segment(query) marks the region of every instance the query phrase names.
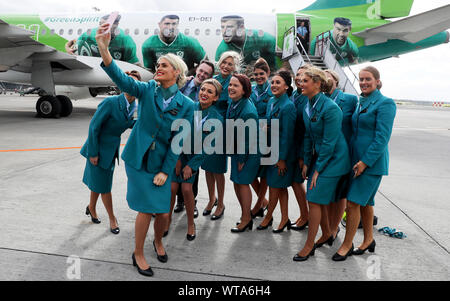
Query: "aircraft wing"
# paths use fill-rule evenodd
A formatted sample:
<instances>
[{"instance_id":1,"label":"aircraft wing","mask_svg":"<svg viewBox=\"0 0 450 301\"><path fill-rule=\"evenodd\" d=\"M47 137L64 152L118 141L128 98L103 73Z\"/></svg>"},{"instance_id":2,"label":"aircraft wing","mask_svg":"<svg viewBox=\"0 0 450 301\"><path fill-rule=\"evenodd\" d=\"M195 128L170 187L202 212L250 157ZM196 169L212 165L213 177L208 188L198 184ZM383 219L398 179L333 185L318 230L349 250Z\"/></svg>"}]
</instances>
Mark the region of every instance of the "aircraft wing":
<instances>
[{"instance_id":1,"label":"aircraft wing","mask_svg":"<svg viewBox=\"0 0 450 301\"><path fill-rule=\"evenodd\" d=\"M0 80L21 83L30 83L36 86L50 88L50 86L42 82L40 70L43 66L50 64L54 84L58 85L91 86L113 86L114 84L100 66L102 59L97 57L78 56L59 51L51 47L36 41L32 38L33 32L14 25L9 24L0 19ZM115 61L122 70L136 70L140 72L143 81L147 81L152 78L152 74L145 69L136 65L121 61Z\"/></svg>"},{"instance_id":2,"label":"aircraft wing","mask_svg":"<svg viewBox=\"0 0 450 301\"><path fill-rule=\"evenodd\" d=\"M396 21L383 25L377 27L354 33L352 34L365 39L365 45L372 45L386 42L386 41L394 39L402 40L411 43L416 43L422 40L446 30L450 27L450 4L442 7Z\"/></svg>"},{"instance_id":3,"label":"aircraft wing","mask_svg":"<svg viewBox=\"0 0 450 301\"><path fill-rule=\"evenodd\" d=\"M77 59L77 57L57 50L36 41L31 38L34 34L33 32L7 23L0 19L0 72L3 71L13 70L15 71L31 73L33 61L50 61L56 69L64 70L85 69L91 69L91 67Z\"/></svg>"}]
</instances>

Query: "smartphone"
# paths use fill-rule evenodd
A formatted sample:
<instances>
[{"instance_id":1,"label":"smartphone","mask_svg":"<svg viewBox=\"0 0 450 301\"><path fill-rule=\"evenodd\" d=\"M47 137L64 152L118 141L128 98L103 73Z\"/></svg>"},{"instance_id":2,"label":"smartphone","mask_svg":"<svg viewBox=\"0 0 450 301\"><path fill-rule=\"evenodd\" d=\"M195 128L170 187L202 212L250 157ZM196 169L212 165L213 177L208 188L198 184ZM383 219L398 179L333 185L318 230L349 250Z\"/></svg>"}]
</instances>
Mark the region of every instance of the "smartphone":
<instances>
[{"instance_id":1,"label":"smartphone","mask_svg":"<svg viewBox=\"0 0 450 301\"><path fill-rule=\"evenodd\" d=\"M109 25L108 29L104 32L104 34L108 34L111 30L112 26L116 20L119 14L119 12L115 11L110 14L108 19L107 19L105 23L108 23Z\"/></svg>"}]
</instances>

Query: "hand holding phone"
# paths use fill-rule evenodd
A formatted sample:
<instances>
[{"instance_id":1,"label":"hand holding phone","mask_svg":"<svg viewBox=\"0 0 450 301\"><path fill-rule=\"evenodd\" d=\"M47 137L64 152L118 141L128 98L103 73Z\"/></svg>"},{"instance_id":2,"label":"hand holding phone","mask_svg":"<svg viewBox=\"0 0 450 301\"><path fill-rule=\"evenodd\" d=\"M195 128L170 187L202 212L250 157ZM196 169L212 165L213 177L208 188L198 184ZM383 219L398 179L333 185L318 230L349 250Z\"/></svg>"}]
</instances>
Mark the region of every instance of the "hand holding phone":
<instances>
[{"instance_id":1,"label":"hand holding phone","mask_svg":"<svg viewBox=\"0 0 450 301\"><path fill-rule=\"evenodd\" d=\"M111 13L105 23L109 24L108 29L103 33L106 34L110 33L112 26L116 20L119 14L120 13L116 11Z\"/></svg>"}]
</instances>

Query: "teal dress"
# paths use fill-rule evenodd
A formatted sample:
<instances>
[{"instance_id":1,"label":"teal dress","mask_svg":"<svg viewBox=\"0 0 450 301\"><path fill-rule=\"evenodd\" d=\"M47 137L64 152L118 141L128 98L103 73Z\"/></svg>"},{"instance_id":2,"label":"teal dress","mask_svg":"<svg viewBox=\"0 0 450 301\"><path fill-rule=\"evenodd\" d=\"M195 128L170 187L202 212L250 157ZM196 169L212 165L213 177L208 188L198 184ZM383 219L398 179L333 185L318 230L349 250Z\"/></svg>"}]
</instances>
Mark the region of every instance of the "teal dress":
<instances>
[{"instance_id":1,"label":"teal dress","mask_svg":"<svg viewBox=\"0 0 450 301\"><path fill-rule=\"evenodd\" d=\"M278 140L278 153L279 155L276 161L283 160L286 162L287 170L285 174L280 176L276 164L267 166L266 176L268 186L274 188L286 188L292 185L294 172L294 163L296 159L296 153L294 145L294 136L296 117L296 110L294 105L286 93L278 98L274 96L272 97L267 106L266 117L267 119L269 144L272 152L276 151L276 147L271 139L271 127L276 119L279 123Z\"/></svg>"},{"instance_id":2,"label":"teal dress","mask_svg":"<svg viewBox=\"0 0 450 301\"><path fill-rule=\"evenodd\" d=\"M206 125L208 129L207 136L203 139L208 139L206 140L212 139L211 144L212 149L204 149L205 153L205 157L202 163L201 168L208 172L219 174L225 174L227 171L228 160L226 154L225 154L223 137L225 136L224 120L217 107L213 105L204 111L203 115L207 114L207 119L204 124L204 128ZM222 145L219 150L215 149L217 140L212 138L221 139ZM219 135L217 134L222 133Z\"/></svg>"},{"instance_id":3,"label":"teal dress","mask_svg":"<svg viewBox=\"0 0 450 301\"><path fill-rule=\"evenodd\" d=\"M338 106L329 98L322 93L319 93L309 100L305 108L303 116L305 125L304 154L304 161L308 168L308 186L306 198L310 202L323 205L327 205L336 199L336 189L341 177L349 173L350 169L350 160L348 147L341 129L342 123L342 112ZM315 188L309 190L311 179L316 170L319 174Z\"/></svg>"},{"instance_id":4,"label":"teal dress","mask_svg":"<svg viewBox=\"0 0 450 301\"><path fill-rule=\"evenodd\" d=\"M383 175L388 175L389 165L389 156L388 145L392 132L396 111L396 105L393 100L382 95L379 90L376 90L366 97L361 96L358 106L352 117L353 133L351 141L351 162L353 167L357 162L362 161L368 166L361 175L351 181L347 199L352 202L364 206L374 206L374 198L380 184Z\"/></svg>"},{"instance_id":5,"label":"teal dress","mask_svg":"<svg viewBox=\"0 0 450 301\"><path fill-rule=\"evenodd\" d=\"M236 126L235 127L226 131L226 135L230 140L233 134L234 139L231 144L227 143L227 154L229 154L231 158L231 181L236 184L249 185L256 179L260 164L260 158L257 147L258 143L257 134L256 132L253 136L246 125L243 139L239 139L239 132ZM242 98L239 101L231 102L228 108L226 116L228 120L238 122L240 121L249 124L253 123L254 129L258 132L258 116L256 108L249 99ZM240 172L238 169L238 163L244 163L244 167ZM253 138L257 138L252 141L250 140ZM232 130L234 133L228 132ZM234 145L234 149L230 148Z\"/></svg>"},{"instance_id":6,"label":"teal dress","mask_svg":"<svg viewBox=\"0 0 450 301\"><path fill-rule=\"evenodd\" d=\"M127 101L123 93L119 96L113 96L106 98L100 104L89 125L89 134L87 140L80 151L81 155L87 159L83 177L83 181L91 191L98 193L110 193L112 188L113 174L115 166L115 159L118 158L121 138L121 134L127 129L133 127L134 121L132 116L136 106L136 102L130 103L130 113L128 113L127 106ZM99 157L97 166L92 165L89 159L92 157Z\"/></svg>"},{"instance_id":7,"label":"teal dress","mask_svg":"<svg viewBox=\"0 0 450 301\"><path fill-rule=\"evenodd\" d=\"M304 183L305 180L302 175L302 169L300 169L299 163L298 163L300 159L304 159L304 143L305 127L303 119L303 113L306 105L308 101L308 97L302 94L301 91L295 90L291 98L296 108L296 118L294 139L294 143L296 151L296 159L293 167L294 171L293 182L298 183Z\"/></svg>"},{"instance_id":8,"label":"teal dress","mask_svg":"<svg viewBox=\"0 0 450 301\"><path fill-rule=\"evenodd\" d=\"M352 134L352 116L357 106L358 102L358 98L354 95L348 94L339 89L335 89L335 91L330 95L326 94L338 105L343 113L342 126L342 131L346 140L348 146L350 151L350 141ZM347 197L349 187L352 175L351 172L346 176L341 178L337 188L335 202L340 201L339 200Z\"/></svg>"},{"instance_id":9,"label":"teal dress","mask_svg":"<svg viewBox=\"0 0 450 301\"><path fill-rule=\"evenodd\" d=\"M267 104L273 95L271 90L272 89L268 80L265 84L261 85L252 85L252 93L250 99L254 105L256 107L259 119L265 119L266 117ZM260 165L258 173L258 178L266 178L266 166Z\"/></svg>"},{"instance_id":10,"label":"teal dress","mask_svg":"<svg viewBox=\"0 0 450 301\"><path fill-rule=\"evenodd\" d=\"M172 146L173 139L177 136L177 142L183 141L191 133L183 129L183 125L188 121L192 120L194 103L187 97L182 94L175 85L166 89L159 87L155 81L143 82L136 81L125 74L113 61L108 67L102 66L108 75L118 87L122 91L139 98L138 118L122 154L128 178L127 199L129 207L133 210L144 213L168 213L170 209L171 185L171 177L180 153L181 149ZM168 177L164 185L160 187L153 184L154 177L161 172L165 173ZM178 129L173 132L171 128Z\"/></svg>"},{"instance_id":11,"label":"teal dress","mask_svg":"<svg viewBox=\"0 0 450 301\"><path fill-rule=\"evenodd\" d=\"M213 78L219 81L222 86L222 91L218 99L215 104L216 109L222 117L223 124L222 125L224 135L223 136L224 140L223 140L222 144L225 148L226 142L225 137L225 123L228 106L231 101L228 94L228 87L232 76L231 75L226 78L224 78L219 74L213 77ZM207 171L219 174L225 174L228 169L228 156L223 151L223 154L215 154L208 157L207 161L202 168Z\"/></svg>"},{"instance_id":12,"label":"teal dress","mask_svg":"<svg viewBox=\"0 0 450 301\"><path fill-rule=\"evenodd\" d=\"M174 169L172 177L172 182L181 183L189 183L193 184L195 180L195 176L199 173L199 169L205 162L208 157L207 153L212 153L214 144L211 148L203 146L206 137L211 131L208 124L214 125L215 122L223 123L221 117L214 105L212 105L206 109L202 109L200 103L198 102L194 104L194 115L191 124L191 147L190 152L181 154L179 158L181 162L181 172L178 177ZM188 165L193 170L192 177L184 181L182 170Z\"/></svg>"}]
</instances>

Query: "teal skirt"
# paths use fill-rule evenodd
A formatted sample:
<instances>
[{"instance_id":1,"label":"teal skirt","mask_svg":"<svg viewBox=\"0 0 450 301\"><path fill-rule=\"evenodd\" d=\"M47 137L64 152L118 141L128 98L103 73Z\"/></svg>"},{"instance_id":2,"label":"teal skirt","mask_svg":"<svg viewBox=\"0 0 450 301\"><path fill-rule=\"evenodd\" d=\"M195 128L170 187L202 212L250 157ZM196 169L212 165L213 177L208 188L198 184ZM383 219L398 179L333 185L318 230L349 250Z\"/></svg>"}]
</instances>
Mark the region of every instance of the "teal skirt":
<instances>
[{"instance_id":1,"label":"teal skirt","mask_svg":"<svg viewBox=\"0 0 450 301\"><path fill-rule=\"evenodd\" d=\"M179 157L179 159L181 162L181 169L180 174L178 177L176 174L175 169L172 175L172 182L179 183L188 183L193 184L199 171L197 170L198 171L193 170L192 172L192 176L189 179L185 180L184 181L183 174L183 170L187 165L188 161L189 163L189 158L187 155L183 154L182 153Z\"/></svg>"},{"instance_id":2,"label":"teal skirt","mask_svg":"<svg viewBox=\"0 0 450 301\"><path fill-rule=\"evenodd\" d=\"M260 157L257 155L250 155L244 165L243 169L239 173L238 168L238 161L237 156L231 156L231 174L230 178L233 183L237 184L246 185L250 184L257 178L260 164Z\"/></svg>"},{"instance_id":3,"label":"teal skirt","mask_svg":"<svg viewBox=\"0 0 450 301\"><path fill-rule=\"evenodd\" d=\"M310 189L312 177L312 173L308 179L306 197L307 201L313 203L323 205L327 205L334 201L336 196L336 189L341 178L341 176L333 177L324 177L319 175L316 183L316 187Z\"/></svg>"},{"instance_id":4,"label":"teal skirt","mask_svg":"<svg viewBox=\"0 0 450 301\"><path fill-rule=\"evenodd\" d=\"M162 186L157 186L153 184L153 180L156 174L147 172L145 168L142 168L138 170L126 164L125 165L126 173L128 178L127 187L127 201L130 208L135 211L143 213L152 213L157 214L170 212L171 186L171 175L169 175L164 185ZM142 165L146 167L146 164Z\"/></svg>"},{"instance_id":5,"label":"teal skirt","mask_svg":"<svg viewBox=\"0 0 450 301\"><path fill-rule=\"evenodd\" d=\"M276 165L266 166L266 177L268 186L272 188L287 188L292 185L293 180L294 176L294 167L291 163L287 163L287 170L285 174L281 176L278 173L278 168Z\"/></svg>"},{"instance_id":6,"label":"teal skirt","mask_svg":"<svg viewBox=\"0 0 450 301\"><path fill-rule=\"evenodd\" d=\"M106 193L110 193L112 189L113 175L115 166L114 159L108 169L104 169L98 166L92 165L89 159L87 159L83 177L83 183L86 184L89 189L94 192L102 194Z\"/></svg>"},{"instance_id":7,"label":"teal skirt","mask_svg":"<svg viewBox=\"0 0 450 301\"><path fill-rule=\"evenodd\" d=\"M349 188L347 196L347 200L357 204L364 207L367 206L374 206L374 199L379 187L381 183L382 177L381 175L370 175L363 173L359 177L351 179Z\"/></svg>"},{"instance_id":8,"label":"teal skirt","mask_svg":"<svg viewBox=\"0 0 450 301\"><path fill-rule=\"evenodd\" d=\"M302 170L301 170L297 159L293 164L294 173L293 178L293 182L303 184L305 180L302 175Z\"/></svg>"},{"instance_id":9,"label":"teal skirt","mask_svg":"<svg viewBox=\"0 0 450 301\"><path fill-rule=\"evenodd\" d=\"M227 172L228 168L228 159L227 155L223 154L213 154L211 155L207 155L201 166L202 169L208 172L219 174L224 174Z\"/></svg>"}]
</instances>

